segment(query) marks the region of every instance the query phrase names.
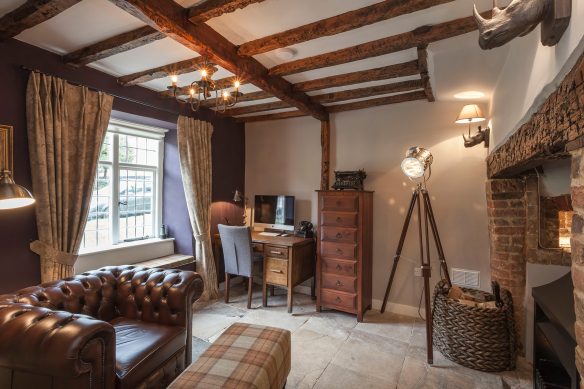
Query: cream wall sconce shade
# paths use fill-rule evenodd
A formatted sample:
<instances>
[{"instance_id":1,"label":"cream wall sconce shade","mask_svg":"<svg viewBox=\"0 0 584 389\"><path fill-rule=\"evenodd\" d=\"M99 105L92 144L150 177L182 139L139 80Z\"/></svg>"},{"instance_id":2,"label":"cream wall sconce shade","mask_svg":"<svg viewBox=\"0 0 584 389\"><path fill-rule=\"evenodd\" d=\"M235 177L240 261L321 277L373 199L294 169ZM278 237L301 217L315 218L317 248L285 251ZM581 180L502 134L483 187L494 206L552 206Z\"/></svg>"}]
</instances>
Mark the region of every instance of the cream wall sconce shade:
<instances>
[{"instance_id":1,"label":"cream wall sconce shade","mask_svg":"<svg viewBox=\"0 0 584 389\"><path fill-rule=\"evenodd\" d=\"M433 157L429 150L419 147L415 146L409 148L406 153L406 157L404 159L401 164L401 168L403 172L408 178L413 179L424 177L426 170L429 170L431 165L433 161Z\"/></svg>"},{"instance_id":2,"label":"cream wall sconce shade","mask_svg":"<svg viewBox=\"0 0 584 389\"><path fill-rule=\"evenodd\" d=\"M0 125L0 210L5 209L12 209L27 206L33 204L35 200L30 192L25 188L15 183L12 176L13 172L13 130L11 126L4 126Z\"/></svg>"},{"instance_id":3,"label":"cream wall sconce shade","mask_svg":"<svg viewBox=\"0 0 584 389\"><path fill-rule=\"evenodd\" d=\"M458 124L468 124L469 128L468 137L463 134L464 146L468 148L484 142L486 148L489 146L490 130L487 126L484 130L478 125L478 133L471 137L471 123L478 123L486 120L485 116L478 105L474 104L470 104L463 107L455 122Z\"/></svg>"}]
</instances>

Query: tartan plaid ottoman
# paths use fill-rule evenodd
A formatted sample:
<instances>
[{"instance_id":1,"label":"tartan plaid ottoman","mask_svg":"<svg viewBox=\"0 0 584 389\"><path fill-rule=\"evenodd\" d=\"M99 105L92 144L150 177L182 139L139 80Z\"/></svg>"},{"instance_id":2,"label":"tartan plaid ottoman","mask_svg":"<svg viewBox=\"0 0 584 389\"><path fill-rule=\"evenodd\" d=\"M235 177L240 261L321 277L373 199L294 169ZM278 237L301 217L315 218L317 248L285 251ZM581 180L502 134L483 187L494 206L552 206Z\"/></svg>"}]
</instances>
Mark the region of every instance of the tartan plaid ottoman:
<instances>
[{"instance_id":1,"label":"tartan plaid ottoman","mask_svg":"<svg viewBox=\"0 0 584 389\"><path fill-rule=\"evenodd\" d=\"M290 331L278 328L240 323L236 323L231 326L192 364L183 371L168 387L173 389L184 388L269 389L281 389L285 386L286 380L291 368L291 336Z\"/></svg>"}]
</instances>

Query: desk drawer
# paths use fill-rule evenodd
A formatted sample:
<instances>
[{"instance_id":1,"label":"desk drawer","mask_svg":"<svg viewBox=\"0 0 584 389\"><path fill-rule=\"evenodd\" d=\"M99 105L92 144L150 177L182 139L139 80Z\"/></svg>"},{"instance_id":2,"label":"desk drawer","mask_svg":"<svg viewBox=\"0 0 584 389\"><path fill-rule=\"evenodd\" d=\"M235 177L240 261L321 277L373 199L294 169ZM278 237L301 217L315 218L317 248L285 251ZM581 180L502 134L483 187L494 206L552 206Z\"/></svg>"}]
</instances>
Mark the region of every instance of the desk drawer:
<instances>
[{"instance_id":1,"label":"desk drawer","mask_svg":"<svg viewBox=\"0 0 584 389\"><path fill-rule=\"evenodd\" d=\"M357 277L349 277L326 273L322 273L322 288L331 289L351 293L357 293Z\"/></svg>"},{"instance_id":2,"label":"desk drawer","mask_svg":"<svg viewBox=\"0 0 584 389\"><path fill-rule=\"evenodd\" d=\"M264 244L262 243L252 243L252 248L254 252L263 252L264 250Z\"/></svg>"},{"instance_id":3,"label":"desk drawer","mask_svg":"<svg viewBox=\"0 0 584 389\"><path fill-rule=\"evenodd\" d=\"M264 277L266 277L266 282L270 284L274 284L278 285L287 286L288 284L288 261L283 259L268 258L264 258Z\"/></svg>"},{"instance_id":4,"label":"desk drawer","mask_svg":"<svg viewBox=\"0 0 584 389\"><path fill-rule=\"evenodd\" d=\"M277 258L284 259L288 259L288 248L279 246L265 245L264 251L264 255L267 257Z\"/></svg>"},{"instance_id":5,"label":"desk drawer","mask_svg":"<svg viewBox=\"0 0 584 389\"><path fill-rule=\"evenodd\" d=\"M347 243L357 243L357 230L355 229L344 228L323 226L321 229L321 240L325 241Z\"/></svg>"},{"instance_id":6,"label":"desk drawer","mask_svg":"<svg viewBox=\"0 0 584 389\"><path fill-rule=\"evenodd\" d=\"M326 273L338 274L344 276L349 276L351 277L356 276L356 266L357 262L353 261L345 260L340 260L329 258L321 258L321 272Z\"/></svg>"},{"instance_id":7,"label":"desk drawer","mask_svg":"<svg viewBox=\"0 0 584 389\"><path fill-rule=\"evenodd\" d=\"M341 259L356 260L357 258L357 244L338 243L326 242L321 242L321 255L324 257L329 257Z\"/></svg>"},{"instance_id":8,"label":"desk drawer","mask_svg":"<svg viewBox=\"0 0 584 389\"><path fill-rule=\"evenodd\" d=\"M351 196L323 196L321 201L323 211L358 211L359 199L357 195Z\"/></svg>"},{"instance_id":9,"label":"desk drawer","mask_svg":"<svg viewBox=\"0 0 584 389\"><path fill-rule=\"evenodd\" d=\"M356 294L352 294L328 289L321 289L321 304L328 307L336 307L342 310L354 311L357 306L357 301Z\"/></svg>"},{"instance_id":10,"label":"desk drawer","mask_svg":"<svg viewBox=\"0 0 584 389\"><path fill-rule=\"evenodd\" d=\"M341 227L357 227L358 223L357 219L358 215L357 213L353 213L329 212L321 212L321 221L322 225L326 226Z\"/></svg>"}]
</instances>

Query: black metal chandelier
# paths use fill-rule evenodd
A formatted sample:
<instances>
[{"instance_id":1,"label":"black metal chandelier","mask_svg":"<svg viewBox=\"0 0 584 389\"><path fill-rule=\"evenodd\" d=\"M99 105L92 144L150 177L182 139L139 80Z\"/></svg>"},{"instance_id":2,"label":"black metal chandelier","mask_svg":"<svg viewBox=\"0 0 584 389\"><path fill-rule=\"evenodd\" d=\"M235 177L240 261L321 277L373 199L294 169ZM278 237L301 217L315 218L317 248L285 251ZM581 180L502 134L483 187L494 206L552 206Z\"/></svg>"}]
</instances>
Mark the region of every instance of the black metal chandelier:
<instances>
[{"instance_id":1,"label":"black metal chandelier","mask_svg":"<svg viewBox=\"0 0 584 389\"><path fill-rule=\"evenodd\" d=\"M230 108L236 105L238 100L243 94L240 90L241 82L238 77L234 77L233 85L229 87L220 85L213 80L213 74L218 71L217 67L210 63L205 59L200 69L201 76L200 80L191 82L188 91L188 98L184 100L180 98L182 88L178 87L178 75L171 75L171 85L167 87L172 92L175 99L180 103L186 103L190 105L192 111L196 112L200 108L201 102L206 101L214 96L216 112L225 112L227 108Z\"/></svg>"}]
</instances>

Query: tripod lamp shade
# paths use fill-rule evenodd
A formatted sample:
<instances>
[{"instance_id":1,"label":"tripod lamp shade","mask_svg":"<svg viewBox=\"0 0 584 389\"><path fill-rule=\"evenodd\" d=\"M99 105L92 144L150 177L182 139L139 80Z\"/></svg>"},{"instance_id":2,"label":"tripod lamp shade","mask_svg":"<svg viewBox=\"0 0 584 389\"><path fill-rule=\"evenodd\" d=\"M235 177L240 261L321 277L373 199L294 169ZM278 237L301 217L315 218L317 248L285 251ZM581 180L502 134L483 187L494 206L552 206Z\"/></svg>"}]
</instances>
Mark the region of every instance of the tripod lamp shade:
<instances>
[{"instance_id":1,"label":"tripod lamp shade","mask_svg":"<svg viewBox=\"0 0 584 389\"><path fill-rule=\"evenodd\" d=\"M0 209L12 209L27 206L33 204L35 200L30 192L25 188L15 183L11 176L10 171L6 170L0 172Z\"/></svg>"},{"instance_id":2,"label":"tripod lamp shade","mask_svg":"<svg viewBox=\"0 0 584 389\"><path fill-rule=\"evenodd\" d=\"M429 150L420 147L414 146L416 147L410 147L406 153L406 157L401 164L401 168L405 175L411 178L419 178L423 177L426 170L431 164L433 160L433 157Z\"/></svg>"},{"instance_id":3,"label":"tripod lamp shade","mask_svg":"<svg viewBox=\"0 0 584 389\"><path fill-rule=\"evenodd\" d=\"M481 122L485 120L485 117L482 112L478 105L474 104L468 104L470 105L465 105L462 109L455 122L459 124L473 123L477 122Z\"/></svg>"}]
</instances>

